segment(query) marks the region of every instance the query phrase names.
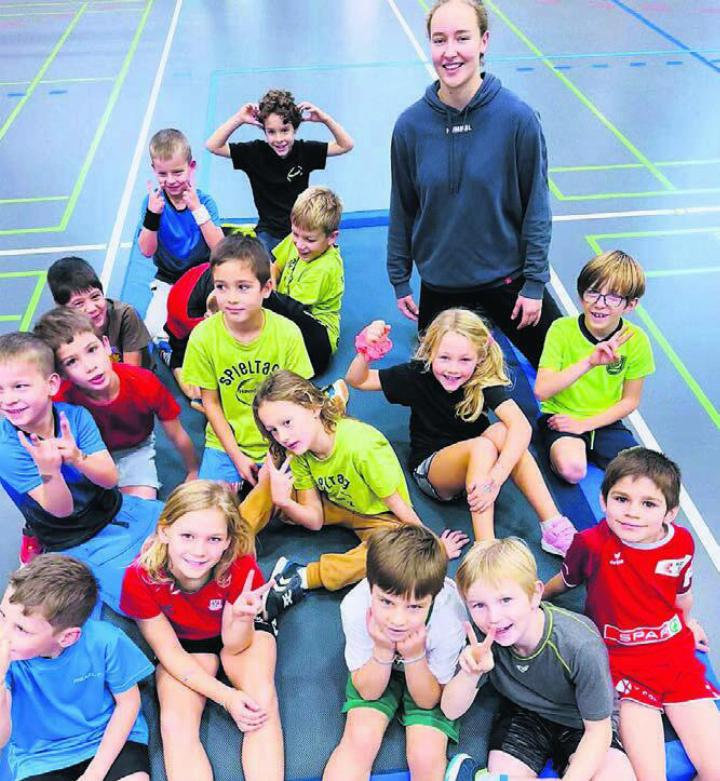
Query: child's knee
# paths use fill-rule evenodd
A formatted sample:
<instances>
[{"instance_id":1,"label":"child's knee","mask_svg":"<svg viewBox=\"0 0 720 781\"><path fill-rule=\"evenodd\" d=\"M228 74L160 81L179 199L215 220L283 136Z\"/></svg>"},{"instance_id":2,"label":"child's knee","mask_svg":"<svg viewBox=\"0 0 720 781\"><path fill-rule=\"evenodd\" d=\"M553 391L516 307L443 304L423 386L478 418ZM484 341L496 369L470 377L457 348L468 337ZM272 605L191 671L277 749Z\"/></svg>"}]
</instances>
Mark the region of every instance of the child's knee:
<instances>
[{"instance_id":1,"label":"child's knee","mask_svg":"<svg viewBox=\"0 0 720 781\"><path fill-rule=\"evenodd\" d=\"M269 713L276 711L278 707L277 691L273 680L269 679L260 678L254 680L251 685L249 682L245 688L246 693L253 699L260 708Z\"/></svg>"},{"instance_id":2,"label":"child's knee","mask_svg":"<svg viewBox=\"0 0 720 781\"><path fill-rule=\"evenodd\" d=\"M485 436L480 436L475 438L471 442L471 447L475 456L490 460L496 460L498 456L499 452L498 448L493 440Z\"/></svg>"},{"instance_id":3,"label":"child's knee","mask_svg":"<svg viewBox=\"0 0 720 781\"><path fill-rule=\"evenodd\" d=\"M551 459L552 465L555 472L563 479L567 482L574 485L578 483L584 479L587 473L587 462L578 458L554 455Z\"/></svg>"},{"instance_id":4,"label":"child's knee","mask_svg":"<svg viewBox=\"0 0 720 781\"><path fill-rule=\"evenodd\" d=\"M353 758L357 763L371 767L382 743L384 731L379 729L374 720L364 719L357 710L354 718L348 719L342 739L342 743L347 751L352 754Z\"/></svg>"},{"instance_id":5,"label":"child's knee","mask_svg":"<svg viewBox=\"0 0 720 781\"><path fill-rule=\"evenodd\" d=\"M444 776L446 761L445 753L439 750L438 744L434 741L426 742L415 741L407 746L407 760L411 778L421 781L428 779L440 778Z\"/></svg>"}]
</instances>

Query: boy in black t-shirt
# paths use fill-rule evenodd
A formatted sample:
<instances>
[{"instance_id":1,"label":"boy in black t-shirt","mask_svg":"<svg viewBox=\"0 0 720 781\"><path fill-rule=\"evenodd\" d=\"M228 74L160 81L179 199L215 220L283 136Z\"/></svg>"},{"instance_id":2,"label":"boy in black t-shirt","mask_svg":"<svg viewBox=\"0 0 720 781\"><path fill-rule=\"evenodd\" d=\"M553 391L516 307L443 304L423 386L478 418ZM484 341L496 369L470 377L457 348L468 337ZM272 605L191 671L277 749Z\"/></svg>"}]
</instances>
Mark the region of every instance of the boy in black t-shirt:
<instances>
[{"instance_id":1,"label":"boy in black t-shirt","mask_svg":"<svg viewBox=\"0 0 720 781\"><path fill-rule=\"evenodd\" d=\"M296 104L291 93L284 90L269 90L259 104L247 103L216 130L206 142L206 148L214 154L231 159L235 169L245 171L249 179L259 218L256 228L256 235L270 252L290 232L290 212L296 199L309 185L310 171L325 168L326 158L345 154L353 148L354 142L345 129L329 115L307 101ZM324 123L335 138L331 143L323 142L296 140L296 131L302 121ZM238 143L228 143L229 136L243 124L249 124L263 129L266 140Z\"/></svg>"}]
</instances>

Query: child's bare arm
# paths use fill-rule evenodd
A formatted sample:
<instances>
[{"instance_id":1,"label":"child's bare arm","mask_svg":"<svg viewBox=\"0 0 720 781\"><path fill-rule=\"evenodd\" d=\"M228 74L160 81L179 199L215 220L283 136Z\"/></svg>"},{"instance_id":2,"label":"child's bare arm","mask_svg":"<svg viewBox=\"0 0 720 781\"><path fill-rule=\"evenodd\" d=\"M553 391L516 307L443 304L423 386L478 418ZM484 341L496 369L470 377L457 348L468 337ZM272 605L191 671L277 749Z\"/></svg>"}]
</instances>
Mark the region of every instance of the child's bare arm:
<instances>
[{"instance_id":1,"label":"child's bare arm","mask_svg":"<svg viewBox=\"0 0 720 781\"><path fill-rule=\"evenodd\" d=\"M431 709L438 705L442 691L441 686L428 666L426 645L427 639L426 628L424 625L417 630L411 633L401 641L397 643L397 650L404 661L405 676L407 687L414 701L422 708Z\"/></svg>"},{"instance_id":2,"label":"child's bare arm","mask_svg":"<svg viewBox=\"0 0 720 781\"><path fill-rule=\"evenodd\" d=\"M350 386L362 390L382 390L378 371L370 368L370 361L364 351L358 351L347 371L345 379ZM362 332L368 347L386 341L391 328L384 320L376 320L369 324Z\"/></svg>"},{"instance_id":3,"label":"child's bare arm","mask_svg":"<svg viewBox=\"0 0 720 781\"><path fill-rule=\"evenodd\" d=\"M556 574L544 584L543 598L545 600L551 600L556 596L570 590L563 578L561 573Z\"/></svg>"},{"instance_id":4,"label":"child's bare arm","mask_svg":"<svg viewBox=\"0 0 720 781\"><path fill-rule=\"evenodd\" d=\"M453 679L446 685L443 691L441 701L441 708L446 717L453 719L460 718L470 707L476 696L480 679L494 667L494 658L492 654L492 645L494 638L494 633L489 633L483 641L479 642L470 622L465 622L465 629L468 640L468 644L461 653L458 661L460 669Z\"/></svg>"},{"instance_id":5,"label":"child's bare arm","mask_svg":"<svg viewBox=\"0 0 720 781\"><path fill-rule=\"evenodd\" d=\"M164 430L168 438L178 451L182 459L186 472L186 476L185 480L192 480L197 478L199 465L193 444L187 432L182 425L179 418L171 420L161 421Z\"/></svg>"},{"instance_id":6,"label":"child's bare arm","mask_svg":"<svg viewBox=\"0 0 720 781\"><path fill-rule=\"evenodd\" d=\"M154 187L152 181L147 181L148 200L147 209L148 213L145 218L143 226L138 237L138 246L142 253L146 257L152 257L157 250L158 244L158 232L160 217L164 209L165 203L165 197L162 189L158 187Z\"/></svg>"},{"instance_id":7,"label":"child's bare arm","mask_svg":"<svg viewBox=\"0 0 720 781\"><path fill-rule=\"evenodd\" d=\"M127 352L123 352L123 358L122 356L123 363L130 365L142 367L142 360L143 356L142 351L129 351Z\"/></svg>"},{"instance_id":8,"label":"child's bare arm","mask_svg":"<svg viewBox=\"0 0 720 781\"><path fill-rule=\"evenodd\" d=\"M696 650L707 653L710 648L708 636L700 623L690 615L693 605L694 600L692 591L688 591L683 594L680 594L676 597L675 606L682 614L686 624L694 636Z\"/></svg>"},{"instance_id":9,"label":"child's bare arm","mask_svg":"<svg viewBox=\"0 0 720 781\"><path fill-rule=\"evenodd\" d=\"M62 458L56 439L39 440L36 436L32 435L28 438L21 430L17 435L21 444L30 455L38 469L41 480L41 484L27 493L46 511L52 515L59 518L67 517L72 514L74 507L73 497L61 472Z\"/></svg>"},{"instance_id":10,"label":"child's bare arm","mask_svg":"<svg viewBox=\"0 0 720 781\"><path fill-rule=\"evenodd\" d=\"M563 781L591 781L601 766L609 750L612 738L612 728L610 718L597 721L583 721L584 727L584 733L573 755L570 763L563 777Z\"/></svg>"},{"instance_id":11,"label":"child's bare arm","mask_svg":"<svg viewBox=\"0 0 720 781\"><path fill-rule=\"evenodd\" d=\"M298 104L298 108L307 116L303 117L304 121L317 122L323 123L333 135L334 141L328 144L327 156L329 157L342 155L352 150L354 146L354 141L344 128L333 118L328 113L323 111L310 102L305 101Z\"/></svg>"},{"instance_id":12,"label":"child's bare arm","mask_svg":"<svg viewBox=\"0 0 720 781\"><path fill-rule=\"evenodd\" d=\"M532 433L532 429L527 418L516 402L511 399L499 405L495 410L496 415L506 428L507 432L504 445L500 451L496 462L490 471L490 477L500 485L506 481L522 456L528 449Z\"/></svg>"},{"instance_id":13,"label":"child's bare arm","mask_svg":"<svg viewBox=\"0 0 720 781\"><path fill-rule=\"evenodd\" d=\"M395 644L385 635L380 626L373 617L372 609L368 608L366 615L366 622L367 630L373 642L373 649L371 658L361 667L351 672L351 676L353 683L364 700L375 700L381 697L388 685L395 656Z\"/></svg>"},{"instance_id":14,"label":"child's bare arm","mask_svg":"<svg viewBox=\"0 0 720 781\"><path fill-rule=\"evenodd\" d=\"M225 652L234 655L240 654L251 645L254 637L254 623L256 618L264 609L265 596L272 586L274 581L270 581L255 589L251 588L256 573L252 568L248 573L242 591L234 603L226 602L223 611L221 635Z\"/></svg>"},{"instance_id":15,"label":"child's bare arm","mask_svg":"<svg viewBox=\"0 0 720 781\"><path fill-rule=\"evenodd\" d=\"M422 521L414 510L397 491L382 500L390 512L391 512L400 520L405 523L423 526Z\"/></svg>"},{"instance_id":16,"label":"child's bare arm","mask_svg":"<svg viewBox=\"0 0 720 781\"><path fill-rule=\"evenodd\" d=\"M9 740L12 732L11 713L11 696L6 684L6 676L9 669L10 661L10 645L9 638L4 631L0 628L0 748L4 747Z\"/></svg>"},{"instance_id":17,"label":"child's bare arm","mask_svg":"<svg viewBox=\"0 0 720 781\"><path fill-rule=\"evenodd\" d=\"M213 134L207 139L205 146L213 154L227 158L231 157L228 141L230 137L238 128L244 124L250 124L258 127L262 127L261 123L257 121L256 115L259 108L257 104L251 103L246 103L234 114L225 122L215 130Z\"/></svg>"},{"instance_id":18,"label":"child's bare arm","mask_svg":"<svg viewBox=\"0 0 720 781\"><path fill-rule=\"evenodd\" d=\"M95 779L104 779L126 742L140 710L141 700L139 688L136 684L124 692L113 695L115 702L115 708L108 722L99 746L95 755L78 781L95 781Z\"/></svg>"}]
</instances>

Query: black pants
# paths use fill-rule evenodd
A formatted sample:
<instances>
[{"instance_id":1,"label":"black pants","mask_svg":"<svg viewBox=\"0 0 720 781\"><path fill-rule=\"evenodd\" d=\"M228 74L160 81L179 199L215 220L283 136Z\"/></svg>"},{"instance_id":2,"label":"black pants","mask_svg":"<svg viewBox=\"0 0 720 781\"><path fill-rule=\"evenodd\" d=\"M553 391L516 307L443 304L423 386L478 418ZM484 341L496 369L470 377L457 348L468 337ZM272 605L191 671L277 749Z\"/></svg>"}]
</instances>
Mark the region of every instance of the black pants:
<instances>
[{"instance_id":1,"label":"black pants","mask_svg":"<svg viewBox=\"0 0 720 781\"><path fill-rule=\"evenodd\" d=\"M330 341L325 326L311 316L304 305L289 296L272 291L270 295L264 302L264 307L278 314L285 316L297 325L300 329L315 375L323 373L328 366L332 353Z\"/></svg>"},{"instance_id":2,"label":"black pants","mask_svg":"<svg viewBox=\"0 0 720 781\"><path fill-rule=\"evenodd\" d=\"M524 277L494 288L436 292L422 283L420 295L418 330L422 332L440 312L450 308L462 307L472 310L498 327L523 354L532 365L537 368L548 328L553 321L561 316L558 305L546 289L544 290L541 317L537 325L518 330L516 324L522 319L511 320L511 316L518 294L524 283Z\"/></svg>"}]
</instances>

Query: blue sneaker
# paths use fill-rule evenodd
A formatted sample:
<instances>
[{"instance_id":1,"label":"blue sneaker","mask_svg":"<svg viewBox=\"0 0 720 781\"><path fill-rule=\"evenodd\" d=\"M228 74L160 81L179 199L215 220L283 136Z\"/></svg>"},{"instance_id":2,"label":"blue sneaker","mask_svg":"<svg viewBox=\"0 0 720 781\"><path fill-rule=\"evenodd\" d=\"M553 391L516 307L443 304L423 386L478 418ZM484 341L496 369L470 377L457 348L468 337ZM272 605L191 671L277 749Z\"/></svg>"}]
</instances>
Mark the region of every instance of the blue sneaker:
<instances>
[{"instance_id":1,"label":"blue sneaker","mask_svg":"<svg viewBox=\"0 0 720 781\"><path fill-rule=\"evenodd\" d=\"M298 571L303 565L290 561L285 557L280 557L273 568L270 579L275 579L275 584L268 594L265 609L268 620L272 621L278 618L280 614L304 599L306 592L302 585L301 577Z\"/></svg>"},{"instance_id":2,"label":"blue sneaker","mask_svg":"<svg viewBox=\"0 0 720 781\"><path fill-rule=\"evenodd\" d=\"M483 768L469 755L465 753L458 753L452 757L448 765L444 779L444 781L477 781L493 778L487 775L487 771Z\"/></svg>"}]
</instances>

